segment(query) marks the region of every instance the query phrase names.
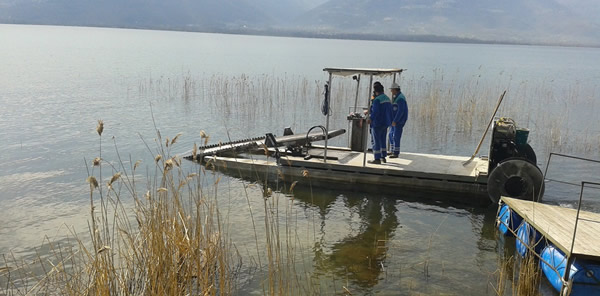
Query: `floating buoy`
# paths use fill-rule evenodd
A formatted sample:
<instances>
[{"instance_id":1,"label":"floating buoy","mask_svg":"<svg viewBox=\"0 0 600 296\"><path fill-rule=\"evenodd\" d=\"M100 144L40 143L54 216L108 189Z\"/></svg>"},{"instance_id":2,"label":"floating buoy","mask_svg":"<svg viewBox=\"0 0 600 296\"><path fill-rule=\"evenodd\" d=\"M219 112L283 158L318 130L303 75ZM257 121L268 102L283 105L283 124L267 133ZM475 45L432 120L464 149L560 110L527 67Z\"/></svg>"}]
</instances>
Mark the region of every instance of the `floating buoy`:
<instances>
[{"instance_id":1,"label":"floating buoy","mask_svg":"<svg viewBox=\"0 0 600 296\"><path fill-rule=\"evenodd\" d=\"M538 232L526 222L523 222L518 228L517 232L516 247L517 252L524 258L528 251L528 247L532 247L537 254L540 254L545 246L545 242L542 238L542 235Z\"/></svg>"},{"instance_id":2,"label":"floating buoy","mask_svg":"<svg viewBox=\"0 0 600 296\"><path fill-rule=\"evenodd\" d=\"M513 211L512 211L508 205L504 204L501 208L498 214L497 223L498 228L501 233L506 236L512 236L515 231L522 221L521 217Z\"/></svg>"},{"instance_id":3,"label":"floating buoy","mask_svg":"<svg viewBox=\"0 0 600 296\"><path fill-rule=\"evenodd\" d=\"M494 203L498 203L501 196L505 196L510 197L527 200L536 200L543 195L544 188L543 175L540 169L536 165L525 159L517 158L510 158L502 162L492 170L488 178L487 190L490 198Z\"/></svg>"},{"instance_id":4,"label":"floating buoy","mask_svg":"<svg viewBox=\"0 0 600 296\"><path fill-rule=\"evenodd\" d=\"M583 260L576 260L570 267L569 276L569 280L572 281L571 296L582 295L600 295L600 265L596 262L591 262ZM544 274L554 288L560 292L563 287L563 280L567 266L567 259L563 253L552 245L548 245L541 253L541 265Z\"/></svg>"}]
</instances>

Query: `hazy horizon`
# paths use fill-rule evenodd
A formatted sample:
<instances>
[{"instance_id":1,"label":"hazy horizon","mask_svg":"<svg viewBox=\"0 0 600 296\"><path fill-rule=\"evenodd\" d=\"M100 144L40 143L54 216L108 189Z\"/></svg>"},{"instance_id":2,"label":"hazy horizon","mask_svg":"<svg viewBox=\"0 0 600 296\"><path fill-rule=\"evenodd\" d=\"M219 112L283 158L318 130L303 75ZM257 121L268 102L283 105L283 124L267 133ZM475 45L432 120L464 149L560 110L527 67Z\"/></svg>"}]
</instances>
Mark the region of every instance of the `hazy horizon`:
<instances>
[{"instance_id":1,"label":"hazy horizon","mask_svg":"<svg viewBox=\"0 0 600 296\"><path fill-rule=\"evenodd\" d=\"M503 43L579 46L600 46L600 23L596 16L600 14L600 8L591 0L509 0L500 2L471 0L358 0L350 2L346 0L293 0L287 1L265 0L233 0L219 1L201 0L189 1L175 0L168 3L154 0L142 1L138 0L91 2L67 0L0 0L0 23L108 27L154 29L261 35L279 35L283 36L358 39Z\"/></svg>"}]
</instances>

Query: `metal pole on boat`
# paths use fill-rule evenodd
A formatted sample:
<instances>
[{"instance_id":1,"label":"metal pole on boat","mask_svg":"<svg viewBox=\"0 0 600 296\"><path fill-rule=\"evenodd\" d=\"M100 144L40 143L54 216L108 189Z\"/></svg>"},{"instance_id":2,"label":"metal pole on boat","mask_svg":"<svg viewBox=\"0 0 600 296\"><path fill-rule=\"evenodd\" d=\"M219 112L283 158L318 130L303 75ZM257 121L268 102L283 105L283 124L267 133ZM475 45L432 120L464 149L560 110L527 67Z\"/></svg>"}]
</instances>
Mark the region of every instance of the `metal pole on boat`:
<instances>
[{"instance_id":1,"label":"metal pole on boat","mask_svg":"<svg viewBox=\"0 0 600 296\"><path fill-rule=\"evenodd\" d=\"M389 139L387 141L386 139L387 151L390 152L391 150L391 143ZM393 73L393 83L396 83L396 74L398 73ZM393 98L391 93L390 92L390 97L392 105L394 102L394 98ZM388 127L388 130L386 131L386 135L389 135L391 127Z\"/></svg>"},{"instance_id":2,"label":"metal pole on boat","mask_svg":"<svg viewBox=\"0 0 600 296\"><path fill-rule=\"evenodd\" d=\"M358 76L354 76L353 78L357 77L356 78L355 80L357 81L356 90L354 106L354 112L358 111L357 110L357 106L359 91L359 86L360 82L361 74L358 74Z\"/></svg>"},{"instance_id":3,"label":"metal pole on boat","mask_svg":"<svg viewBox=\"0 0 600 296\"><path fill-rule=\"evenodd\" d=\"M328 109L327 112L326 126L325 137L324 155L323 159L325 164L327 162L327 158L328 138L329 125L330 113ZM332 79L332 74L333 73L329 72L329 77L328 81L329 89L327 95L328 106L331 110L331 102L330 98L332 83L331 85Z\"/></svg>"},{"instance_id":4,"label":"metal pole on boat","mask_svg":"<svg viewBox=\"0 0 600 296\"><path fill-rule=\"evenodd\" d=\"M370 75L369 85L368 98L369 98L367 106L368 106L367 116L367 120L370 119L370 114L371 100L370 98L372 90L373 80L373 74ZM367 166L366 165L366 161L367 147L369 145L365 145L363 153L363 167Z\"/></svg>"},{"instance_id":5,"label":"metal pole on boat","mask_svg":"<svg viewBox=\"0 0 600 296\"><path fill-rule=\"evenodd\" d=\"M393 83L396 83L396 79L397 73L399 77L404 69L400 69L400 71L398 73L394 72L393 75ZM389 140L387 140L387 151L389 152L391 148L391 144ZM389 98L392 100L392 104L394 102L394 98L392 97ZM389 133L389 127L388 130L386 133L387 136ZM391 97L391 94L390 95Z\"/></svg>"},{"instance_id":6,"label":"metal pole on boat","mask_svg":"<svg viewBox=\"0 0 600 296\"><path fill-rule=\"evenodd\" d=\"M357 107L359 91L361 74L357 74L359 75L354 75L352 78L357 81L356 89L355 100L353 109L353 113L356 113L357 111ZM351 133L348 133L348 147L352 146L351 145ZM350 131L351 123L353 121L348 121L348 131Z\"/></svg>"}]
</instances>

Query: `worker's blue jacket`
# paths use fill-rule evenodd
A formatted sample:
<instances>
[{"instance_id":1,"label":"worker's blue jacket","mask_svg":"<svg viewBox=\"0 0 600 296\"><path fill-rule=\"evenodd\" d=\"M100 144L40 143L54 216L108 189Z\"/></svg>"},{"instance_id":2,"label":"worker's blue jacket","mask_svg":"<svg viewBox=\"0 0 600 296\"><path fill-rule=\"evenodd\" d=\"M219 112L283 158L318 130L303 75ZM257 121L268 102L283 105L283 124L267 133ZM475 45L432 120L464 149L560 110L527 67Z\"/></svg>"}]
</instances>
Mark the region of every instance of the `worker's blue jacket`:
<instances>
[{"instance_id":1,"label":"worker's blue jacket","mask_svg":"<svg viewBox=\"0 0 600 296\"><path fill-rule=\"evenodd\" d=\"M381 94L372 100L370 112L371 126L376 128L379 127L386 127L391 125L392 119L392 105L390 100L388 96L384 94Z\"/></svg>"},{"instance_id":2,"label":"worker's blue jacket","mask_svg":"<svg viewBox=\"0 0 600 296\"><path fill-rule=\"evenodd\" d=\"M408 116L408 109L406 99L404 95L400 92L399 92L394 99L394 101L392 104L392 111L393 117L392 121L396 123L397 126L404 126L407 120Z\"/></svg>"}]
</instances>

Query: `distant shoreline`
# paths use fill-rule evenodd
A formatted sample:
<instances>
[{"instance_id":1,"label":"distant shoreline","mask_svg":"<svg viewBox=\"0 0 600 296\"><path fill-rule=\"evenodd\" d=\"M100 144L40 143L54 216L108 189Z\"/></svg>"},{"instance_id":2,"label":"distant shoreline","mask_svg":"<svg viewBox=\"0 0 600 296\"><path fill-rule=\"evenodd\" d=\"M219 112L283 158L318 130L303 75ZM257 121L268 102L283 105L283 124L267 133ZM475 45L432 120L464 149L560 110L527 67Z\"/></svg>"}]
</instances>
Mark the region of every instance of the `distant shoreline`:
<instances>
[{"instance_id":1,"label":"distant shoreline","mask_svg":"<svg viewBox=\"0 0 600 296\"><path fill-rule=\"evenodd\" d=\"M330 39L349 40L378 41L440 43L476 44L510 45L543 46L572 47L579 48L600 48L600 45L588 44L570 44L535 42L512 41L500 40L490 40L453 36L427 35L404 35L353 33L331 32L315 32L287 29L262 29L240 28L235 29L219 28L170 27L152 26L128 26L94 25L54 24L20 23L14 22L10 23L0 22L0 24L13 25L61 26L66 27L112 28L117 29L146 30L184 32L223 34L258 36L284 37L301 38Z\"/></svg>"}]
</instances>

